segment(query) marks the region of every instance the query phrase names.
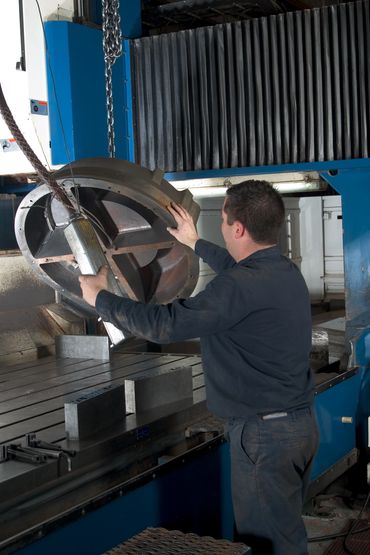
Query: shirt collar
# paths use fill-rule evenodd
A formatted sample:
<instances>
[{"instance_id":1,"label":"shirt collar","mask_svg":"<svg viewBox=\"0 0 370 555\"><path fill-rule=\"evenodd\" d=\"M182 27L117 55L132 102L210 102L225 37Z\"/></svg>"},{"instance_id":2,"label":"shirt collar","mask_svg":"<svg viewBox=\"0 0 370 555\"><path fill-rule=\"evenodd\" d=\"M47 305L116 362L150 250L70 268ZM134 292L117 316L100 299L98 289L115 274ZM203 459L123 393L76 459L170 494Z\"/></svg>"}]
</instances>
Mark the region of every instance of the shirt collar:
<instances>
[{"instance_id":1,"label":"shirt collar","mask_svg":"<svg viewBox=\"0 0 370 555\"><path fill-rule=\"evenodd\" d=\"M242 264L248 261L261 259L266 258L271 259L276 258L280 258L281 254L280 248L276 245L267 248L263 248L257 251L256 251L247 257L239 261L239 264Z\"/></svg>"}]
</instances>

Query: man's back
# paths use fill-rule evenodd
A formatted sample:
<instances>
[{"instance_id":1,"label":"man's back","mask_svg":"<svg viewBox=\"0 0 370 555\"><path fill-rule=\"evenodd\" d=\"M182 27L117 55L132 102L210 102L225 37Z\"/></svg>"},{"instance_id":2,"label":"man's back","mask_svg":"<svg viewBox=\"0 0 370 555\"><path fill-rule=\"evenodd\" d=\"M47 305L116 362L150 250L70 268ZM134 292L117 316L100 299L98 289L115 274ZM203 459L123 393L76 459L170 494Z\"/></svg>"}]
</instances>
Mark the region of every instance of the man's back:
<instances>
[{"instance_id":1,"label":"man's back","mask_svg":"<svg viewBox=\"0 0 370 555\"><path fill-rule=\"evenodd\" d=\"M201 338L203 361L206 377L208 405L213 412L225 418L235 417L244 418L256 413L260 414L283 410L292 410L310 405L312 401L312 382L309 367L309 356L311 341L311 321L309 296L304 280L297 267L281 254L277 246L255 252L245 259L221 272L214 280L215 300L230 317L229 327L225 316L225 328ZM203 241L197 246L200 256L212 265L212 259L225 253Z\"/></svg>"}]
</instances>

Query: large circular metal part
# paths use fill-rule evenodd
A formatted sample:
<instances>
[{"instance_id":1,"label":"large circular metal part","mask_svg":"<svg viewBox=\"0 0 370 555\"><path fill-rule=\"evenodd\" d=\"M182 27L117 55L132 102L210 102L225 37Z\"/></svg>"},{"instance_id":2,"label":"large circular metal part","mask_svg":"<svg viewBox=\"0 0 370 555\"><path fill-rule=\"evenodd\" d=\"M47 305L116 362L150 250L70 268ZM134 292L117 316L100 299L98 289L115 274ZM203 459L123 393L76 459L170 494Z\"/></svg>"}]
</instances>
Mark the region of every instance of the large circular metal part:
<instances>
[{"instance_id":1,"label":"large circular metal part","mask_svg":"<svg viewBox=\"0 0 370 555\"><path fill-rule=\"evenodd\" d=\"M198 259L192 250L180 244L165 229L176 224L166 208L172 200L187 209L196 221L199 213L199 208L189 191L178 191L162 178L162 172L152 172L130 162L113 159L98 158L81 160L63 168L55 174L58 184L77 199L83 213L92 222L108 261L122 288L130 298L140 301L154 303L167 303L178 297L186 297L192 292L197 282L199 271ZM42 280L60 292L74 304L91 312L91 308L82 299L78 279L80 270L65 237L63 227L52 226L58 206L46 184L36 188L24 198L17 212L15 226L17 240L23 254Z\"/></svg>"}]
</instances>

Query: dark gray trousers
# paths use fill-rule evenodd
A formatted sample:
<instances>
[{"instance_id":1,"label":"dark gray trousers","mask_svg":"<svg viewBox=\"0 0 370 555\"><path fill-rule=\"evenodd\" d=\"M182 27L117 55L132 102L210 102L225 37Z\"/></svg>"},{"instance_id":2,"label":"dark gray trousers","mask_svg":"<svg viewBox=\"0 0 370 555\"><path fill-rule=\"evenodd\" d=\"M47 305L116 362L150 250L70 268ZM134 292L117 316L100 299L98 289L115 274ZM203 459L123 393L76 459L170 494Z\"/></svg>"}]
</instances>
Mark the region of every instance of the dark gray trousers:
<instances>
[{"instance_id":1,"label":"dark gray trousers","mask_svg":"<svg viewBox=\"0 0 370 555\"><path fill-rule=\"evenodd\" d=\"M232 493L234 513L238 539L243 541L252 548L253 555L307 555L307 538L302 516L303 501L307 490L312 461L318 446L318 431L315 417L311 408L307 408L265 419L258 415L246 420L232 419L226 423L225 431L230 443Z\"/></svg>"}]
</instances>

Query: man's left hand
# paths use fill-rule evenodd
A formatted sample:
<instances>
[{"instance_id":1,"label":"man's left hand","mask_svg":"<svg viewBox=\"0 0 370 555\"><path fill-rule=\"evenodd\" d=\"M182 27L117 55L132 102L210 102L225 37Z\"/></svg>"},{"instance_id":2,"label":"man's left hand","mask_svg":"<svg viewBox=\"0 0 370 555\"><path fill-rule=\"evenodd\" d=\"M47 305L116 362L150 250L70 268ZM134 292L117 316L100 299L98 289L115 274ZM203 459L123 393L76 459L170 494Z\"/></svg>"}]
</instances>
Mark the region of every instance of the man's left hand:
<instances>
[{"instance_id":1,"label":"man's left hand","mask_svg":"<svg viewBox=\"0 0 370 555\"><path fill-rule=\"evenodd\" d=\"M96 275L83 275L79 276L79 280L84 300L89 304L95 308L96 298L98 294L101 290L108 290L108 271L109 271L107 266L102 266L99 271Z\"/></svg>"}]
</instances>

